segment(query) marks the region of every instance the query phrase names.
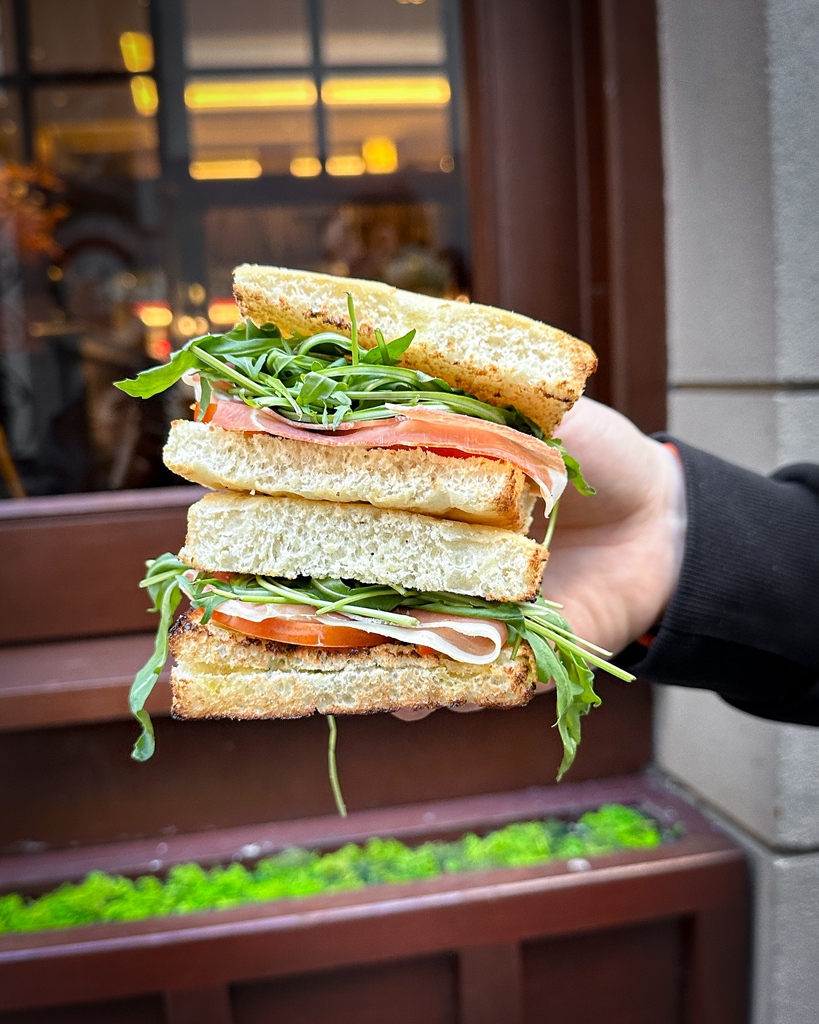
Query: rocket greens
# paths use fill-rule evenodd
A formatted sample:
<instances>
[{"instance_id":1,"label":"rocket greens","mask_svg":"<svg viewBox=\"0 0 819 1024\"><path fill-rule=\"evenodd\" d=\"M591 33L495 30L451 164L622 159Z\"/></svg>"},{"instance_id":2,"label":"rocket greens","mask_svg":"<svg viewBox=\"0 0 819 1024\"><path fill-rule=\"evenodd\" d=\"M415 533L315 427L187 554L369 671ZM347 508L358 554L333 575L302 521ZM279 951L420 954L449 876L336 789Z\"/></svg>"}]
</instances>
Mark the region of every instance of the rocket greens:
<instances>
[{"instance_id":1,"label":"rocket greens","mask_svg":"<svg viewBox=\"0 0 819 1024\"><path fill-rule=\"evenodd\" d=\"M312 606L318 615L339 612L410 626L418 623L411 613L416 609L446 614L503 620L514 652L524 639L534 652L538 679L544 684L554 679L557 699L557 726L563 745L563 757L557 776L559 780L573 762L580 739L582 716L601 702L594 690L593 668L600 668L627 682L634 676L604 660L610 653L575 636L556 604L540 596L533 601L505 603L441 592L424 592L381 585L366 586L352 581L303 577L291 580L246 574L231 574L227 581L199 571L189 580L190 568L169 552L147 563L148 571L140 586L147 589L161 618L154 653L135 679L131 692L130 707L143 729L131 755L137 760L146 761L154 751L153 731L144 704L169 654L168 625L183 594L195 608L203 609L202 623L207 623L215 609L226 600L237 600L253 604L295 604Z\"/></svg>"},{"instance_id":2,"label":"rocket greens","mask_svg":"<svg viewBox=\"0 0 819 1024\"><path fill-rule=\"evenodd\" d=\"M189 373L197 373L202 389L200 416L204 415L214 389L257 409L269 409L295 423L316 423L332 431L347 422L376 420L395 417L389 406L421 406L487 420L532 435L558 451L566 464L567 476L583 494L594 493L583 478L576 460L567 455L560 441L544 437L540 426L514 408L492 406L426 373L397 365L416 335L414 330L387 343L381 330L375 330L376 346L368 350L361 349L352 297L347 296L352 327L350 339L336 331L323 331L311 336L294 335L286 339L274 324L256 325L248 319L224 334L193 338L166 363L143 371L135 378L116 382L117 388L134 397L148 398L168 389Z\"/></svg>"}]
</instances>

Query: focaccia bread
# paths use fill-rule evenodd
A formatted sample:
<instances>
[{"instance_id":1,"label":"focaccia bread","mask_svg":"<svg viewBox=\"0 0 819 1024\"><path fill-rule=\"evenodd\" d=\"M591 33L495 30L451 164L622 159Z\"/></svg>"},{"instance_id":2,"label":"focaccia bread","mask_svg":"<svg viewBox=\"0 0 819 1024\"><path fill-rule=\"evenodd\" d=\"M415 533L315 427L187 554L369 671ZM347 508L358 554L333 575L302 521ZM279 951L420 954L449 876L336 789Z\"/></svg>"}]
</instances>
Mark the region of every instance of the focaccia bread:
<instances>
[{"instance_id":1,"label":"focaccia bread","mask_svg":"<svg viewBox=\"0 0 819 1024\"><path fill-rule=\"evenodd\" d=\"M397 289L387 284L274 267L243 264L234 270L234 292L241 314L260 324L272 321L286 333L312 334L325 327L349 336L351 327L346 295L354 297L361 347L370 348L376 345L375 330L380 329L390 339L415 329L416 337L401 361L404 365L430 373L488 403L500 406L515 406L551 436L563 415L582 394L586 378L596 369L597 360L592 348L568 334L519 314L479 304L440 299Z\"/></svg>"},{"instance_id":2,"label":"focaccia bread","mask_svg":"<svg viewBox=\"0 0 819 1024\"><path fill-rule=\"evenodd\" d=\"M311 501L303 498L254 496L227 491L209 494L189 508L187 539L178 557L194 569L273 576L355 579L359 582L468 595L506 602L531 600L538 593L547 556L547 549L526 537L492 527L458 523L409 512L380 509L370 505Z\"/></svg>"}]
</instances>

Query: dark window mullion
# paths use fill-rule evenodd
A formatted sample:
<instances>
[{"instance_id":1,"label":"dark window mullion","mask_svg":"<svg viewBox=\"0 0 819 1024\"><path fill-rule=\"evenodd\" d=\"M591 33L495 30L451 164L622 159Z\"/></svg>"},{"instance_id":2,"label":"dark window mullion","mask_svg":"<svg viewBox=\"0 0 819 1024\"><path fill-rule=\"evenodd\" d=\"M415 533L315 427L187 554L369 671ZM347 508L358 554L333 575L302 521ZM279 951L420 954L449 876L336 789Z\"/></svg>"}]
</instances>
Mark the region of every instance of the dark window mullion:
<instances>
[{"instance_id":1,"label":"dark window mullion","mask_svg":"<svg viewBox=\"0 0 819 1024\"><path fill-rule=\"evenodd\" d=\"M65 86L91 84L127 83L133 75L126 71L109 71L36 72L28 74L27 78L29 83L34 86Z\"/></svg>"},{"instance_id":2,"label":"dark window mullion","mask_svg":"<svg viewBox=\"0 0 819 1024\"><path fill-rule=\"evenodd\" d=\"M326 113L323 102L321 92L324 71L321 60L321 0L307 0L308 16L312 55L311 68L318 96L315 110L318 156L323 168L327 157Z\"/></svg>"},{"instance_id":3,"label":"dark window mullion","mask_svg":"<svg viewBox=\"0 0 819 1024\"><path fill-rule=\"evenodd\" d=\"M18 68L16 78L19 88L19 105L23 143L23 160L28 163L32 162L34 157L33 122L33 99L31 85L31 75L29 63L29 30L28 7L26 0L13 0L13 8L16 54Z\"/></svg>"}]
</instances>

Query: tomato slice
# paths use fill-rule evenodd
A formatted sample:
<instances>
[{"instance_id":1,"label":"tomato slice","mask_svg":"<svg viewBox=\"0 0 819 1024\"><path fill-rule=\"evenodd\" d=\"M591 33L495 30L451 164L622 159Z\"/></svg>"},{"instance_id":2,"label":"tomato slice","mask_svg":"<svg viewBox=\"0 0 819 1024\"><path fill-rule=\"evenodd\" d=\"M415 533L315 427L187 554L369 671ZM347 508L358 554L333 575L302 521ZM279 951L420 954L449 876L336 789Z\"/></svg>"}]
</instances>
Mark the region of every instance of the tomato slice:
<instances>
[{"instance_id":1,"label":"tomato slice","mask_svg":"<svg viewBox=\"0 0 819 1024\"><path fill-rule=\"evenodd\" d=\"M213 419L216 411L216 402L211 402L206 409L201 421L207 423ZM194 403L194 419L199 421L201 407L198 401Z\"/></svg>"},{"instance_id":2,"label":"tomato slice","mask_svg":"<svg viewBox=\"0 0 819 1024\"><path fill-rule=\"evenodd\" d=\"M351 627L328 625L316 620L306 620L279 618L268 618L259 622L221 613L217 610L213 611L212 620L219 625L252 637L303 646L314 646L344 648L373 646L388 642L383 636Z\"/></svg>"}]
</instances>

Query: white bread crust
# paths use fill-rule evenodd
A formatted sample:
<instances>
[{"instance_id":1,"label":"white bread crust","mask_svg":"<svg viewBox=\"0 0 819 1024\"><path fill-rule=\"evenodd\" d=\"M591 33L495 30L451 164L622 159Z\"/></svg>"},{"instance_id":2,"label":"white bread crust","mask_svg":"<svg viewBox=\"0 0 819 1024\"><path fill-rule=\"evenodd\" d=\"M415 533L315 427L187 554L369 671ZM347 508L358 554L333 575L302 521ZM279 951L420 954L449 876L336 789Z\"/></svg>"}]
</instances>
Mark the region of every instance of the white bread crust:
<instances>
[{"instance_id":1,"label":"white bread crust","mask_svg":"<svg viewBox=\"0 0 819 1024\"><path fill-rule=\"evenodd\" d=\"M367 504L344 504L291 497L273 497L222 492L207 495L189 508L187 539L178 557L195 569L294 578L301 575L323 578L341 578L427 591L442 591L507 602L532 600L538 593L547 556L545 548L524 536L492 527L458 523L410 512L380 509Z\"/></svg>"},{"instance_id":2,"label":"white bread crust","mask_svg":"<svg viewBox=\"0 0 819 1024\"><path fill-rule=\"evenodd\" d=\"M366 502L382 508L401 509L457 521L478 523L520 532L528 531L536 492L523 473L506 462L478 457L463 459L446 457L421 449L401 450L334 447L259 433L246 433L198 422L174 420L163 454L165 466L186 479L212 488L349 503Z\"/></svg>"},{"instance_id":3,"label":"white bread crust","mask_svg":"<svg viewBox=\"0 0 819 1024\"><path fill-rule=\"evenodd\" d=\"M523 642L513 660L507 646L496 663L484 666L464 665L438 654L420 654L413 645L390 644L358 649L325 649L302 647L259 640L225 630L214 624L200 625L201 610L184 615L171 630L171 649L177 663L172 671L173 715L182 718L291 718L314 714L358 714L412 708L435 708L470 703L485 707L512 707L526 704L534 693L536 670L531 649Z\"/></svg>"},{"instance_id":4,"label":"white bread crust","mask_svg":"<svg viewBox=\"0 0 819 1024\"><path fill-rule=\"evenodd\" d=\"M493 405L514 406L536 422L551 437L561 418L581 395L587 378L596 369L597 359L591 347L566 333L522 315L479 304L440 299L397 289L387 284L282 268L243 264L234 270L234 291L240 312L258 324L273 322L286 333L310 334L327 327L348 336L351 328L346 294L353 295L361 345L367 349L376 345L375 330L381 329L389 341L414 328L418 334L402 360L404 365L431 373Z\"/></svg>"}]
</instances>

